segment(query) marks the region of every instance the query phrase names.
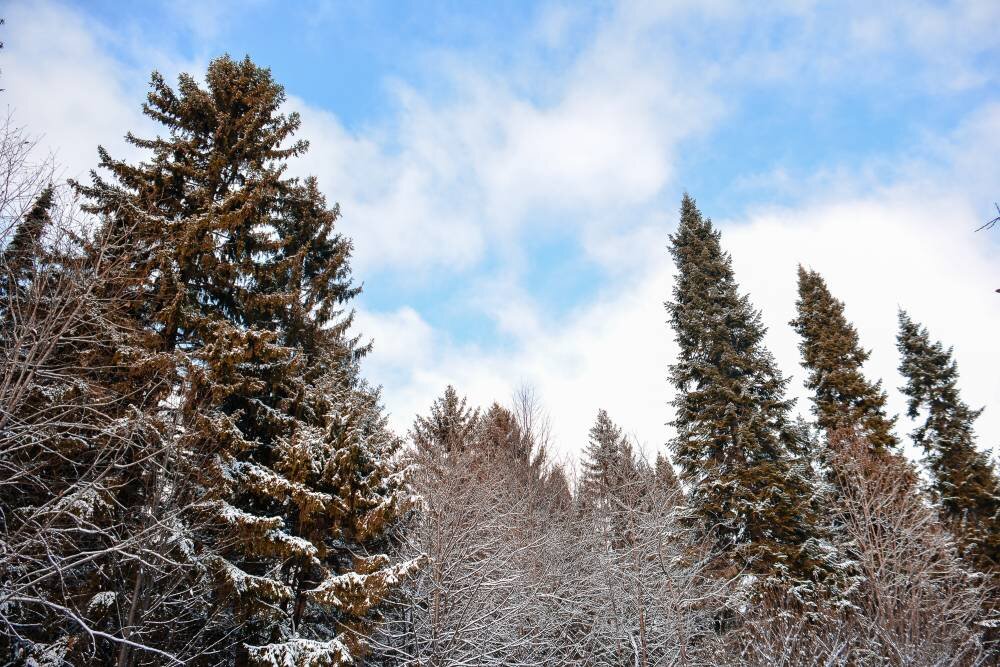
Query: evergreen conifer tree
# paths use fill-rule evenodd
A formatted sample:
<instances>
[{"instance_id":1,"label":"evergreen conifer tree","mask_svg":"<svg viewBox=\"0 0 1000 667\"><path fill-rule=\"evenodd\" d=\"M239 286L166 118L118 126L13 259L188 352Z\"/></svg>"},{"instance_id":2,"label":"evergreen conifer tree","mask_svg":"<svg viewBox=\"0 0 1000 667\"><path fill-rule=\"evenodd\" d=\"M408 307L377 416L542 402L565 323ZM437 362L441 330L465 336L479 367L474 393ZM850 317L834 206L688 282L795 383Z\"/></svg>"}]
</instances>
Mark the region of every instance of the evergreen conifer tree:
<instances>
[{"instance_id":1,"label":"evergreen conifer tree","mask_svg":"<svg viewBox=\"0 0 1000 667\"><path fill-rule=\"evenodd\" d=\"M46 230L51 224L50 211L54 203L54 189L50 186L43 189L26 215L9 231L6 238L0 240L7 242L0 253L0 318L5 319L13 315L19 317L23 316L13 312L17 304L24 301L29 284L37 275L38 264L45 261L48 253L43 244L43 239ZM36 302L31 305L36 308L42 304Z\"/></svg>"},{"instance_id":2,"label":"evergreen conifer tree","mask_svg":"<svg viewBox=\"0 0 1000 667\"><path fill-rule=\"evenodd\" d=\"M580 494L583 506L593 508L606 507L610 497L616 492L624 480L627 465L631 462L632 454L622 430L611 419L606 411L601 409L598 413L594 424L589 431L589 440L583 452L581 464Z\"/></svg>"},{"instance_id":3,"label":"evergreen conifer tree","mask_svg":"<svg viewBox=\"0 0 1000 667\"><path fill-rule=\"evenodd\" d=\"M790 323L801 337L799 348L803 356L802 365L809 371L805 386L812 391L813 410L819 426L828 434L841 429L854 430L877 451L891 449L899 443L892 433L892 420L886 416L885 406L887 397L879 382L871 383L863 375L862 366L871 354L860 346L857 332L844 316L844 304L831 294L823 278L815 271L807 270L800 265L798 269L798 286L797 317Z\"/></svg>"},{"instance_id":4,"label":"evergreen conifer tree","mask_svg":"<svg viewBox=\"0 0 1000 667\"><path fill-rule=\"evenodd\" d=\"M572 495L567 477L564 469L562 465L554 465L545 475L543 482L546 497L550 507L553 511L562 512L568 511L572 505Z\"/></svg>"},{"instance_id":5,"label":"evergreen conifer tree","mask_svg":"<svg viewBox=\"0 0 1000 667\"><path fill-rule=\"evenodd\" d=\"M467 399L459 396L453 386L448 385L443 395L434 401L429 416L417 416L411 431L411 437L419 452L444 455L463 453L465 449L474 439L479 420L479 410L467 407Z\"/></svg>"},{"instance_id":6,"label":"evergreen conifer tree","mask_svg":"<svg viewBox=\"0 0 1000 667\"><path fill-rule=\"evenodd\" d=\"M237 663L343 664L364 651L357 631L370 622L375 606L415 563L392 564L383 553L387 532L407 503L406 483L394 462L400 442L388 429L377 394L360 379L358 363L369 348L347 334L353 318L346 306L359 290L350 279L350 242L333 231L340 210L328 206L315 180L286 177L287 161L306 151L307 143L291 139L301 124L297 115L278 113L286 97L267 69L223 56L210 63L204 89L193 77L182 73L175 91L155 72L144 112L163 126L167 135L148 140L128 134L128 141L152 156L137 164L116 160L100 148L101 165L114 180L93 173L90 186L77 185L110 234L130 240L122 260L130 269L126 282L132 316L148 334L145 351L171 360L159 372L177 410L178 477L169 486L194 479L181 490L189 500L185 521L198 549L199 563L213 576L216 627L204 632L205 641L240 641Z\"/></svg>"},{"instance_id":7,"label":"evergreen conifer tree","mask_svg":"<svg viewBox=\"0 0 1000 667\"><path fill-rule=\"evenodd\" d=\"M653 481L652 471L640 467L635 460L631 445L619 426L613 422L606 411L601 409L598 413L594 424L589 431L589 438L582 457L578 500L579 508L593 520L605 543L613 548L622 548L627 532L626 502L633 500L632 495L639 495L641 491L648 491Z\"/></svg>"},{"instance_id":8,"label":"evergreen conifer tree","mask_svg":"<svg viewBox=\"0 0 1000 667\"><path fill-rule=\"evenodd\" d=\"M908 397L907 412L909 417L923 420L911 434L914 443L922 449L932 478L932 489L946 522L956 534L966 554L980 569L1000 573L1000 480L986 454L977 450L973 424L983 410L973 410L961 398L958 386L958 369L950 348L945 348L941 342L932 341L926 328L913 321L906 312L900 310L897 344L901 357L899 369L907 382L900 390Z\"/></svg>"},{"instance_id":9,"label":"evergreen conifer tree","mask_svg":"<svg viewBox=\"0 0 1000 667\"><path fill-rule=\"evenodd\" d=\"M816 571L813 548L818 532L808 479L798 455L801 445L789 419L790 402L785 396L786 379L781 376L763 341L765 330L759 314L744 295L739 294L729 255L720 247L720 234L700 212L691 196L682 197L679 228L671 238L670 251L678 270L672 301L666 304L679 347L679 359L670 367L670 380L677 392L674 400L676 436L671 445L683 477L689 485L688 502L702 530L713 536L721 562L766 575L788 573L802 578Z\"/></svg>"},{"instance_id":10,"label":"evergreen conifer tree","mask_svg":"<svg viewBox=\"0 0 1000 667\"><path fill-rule=\"evenodd\" d=\"M532 457L534 446L529 436L522 428L513 412L495 401L479 421L479 425L475 456L482 464L490 466L503 466L519 473L528 471L532 466Z\"/></svg>"},{"instance_id":11,"label":"evergreen conifer tree","mask_svg":"<svg viewBox=\"0 0 1000 667\"><path fill-rule=\"evenodd\" d=\"M655 483L658 489L665 492L680 492L680 485L675 472L668 458L661 453L658 453L655 462L654 472L655 476Z\"/></svg>"},{"instance_id":12,"label":"evergreen conifer tree","mask_svg":"<svg viewBox=\"0 0 1000 667\"><path fill-rule=\"evenodd\" d=\"M42 190L29 211L17 225L10 236L10 240L3 251L4 266L9 271L15 273L23 273L27 269L26 265L38 257L42 250L42 242L45 231L51 223L50 212L54 204L54 188L50 185Z\"/></svg>"}]
</instances>

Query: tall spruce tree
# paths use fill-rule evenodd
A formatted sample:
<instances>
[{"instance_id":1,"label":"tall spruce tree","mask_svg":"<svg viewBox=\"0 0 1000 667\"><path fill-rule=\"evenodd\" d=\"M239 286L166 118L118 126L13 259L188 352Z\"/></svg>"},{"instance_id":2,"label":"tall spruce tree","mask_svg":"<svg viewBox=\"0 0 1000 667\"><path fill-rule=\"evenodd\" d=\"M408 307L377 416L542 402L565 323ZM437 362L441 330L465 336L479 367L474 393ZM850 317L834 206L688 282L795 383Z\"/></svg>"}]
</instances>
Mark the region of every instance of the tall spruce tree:
<instances>
[{"instance_id":1,"label":"tall spruce tree","mask_svg":"<svg viewBox=\"0 0 1000 667\"><path fill-rule=\"evenodd\" d=\"M419 416L415 419L411 432L411 438L419 453L439 455L460 454L473 442L479 423L479 410L467 407L467 399L459 396L453 386L448 385L443 395L434 401L429 416Z\"/></svg>"},{"instance_id":2,"label":"tall spruce tree","mask_svg":"<svg viewBox=\"0 0 1000 667\"><path fill-rule=\"evenodd\" d=\"M164 398L176 408L176 477L165 486L186 499L185 525L197 550L198 565L212 575L214 604L203 642L236 642L236 663L345 664L363 652L363 632L380 600L415 563L391 563L383 553L387 532L406 504L406 484L395 463L399 440L389 431L376 392L359 379L359 363L368 348L348 333L353 316L346 306L359 291L350 278L351 243L333 230L340 211L327 205L315 180L286 177L287 162L307 150L306 142L293 140L300 117L278 113L286 97L267 69L224 56L210 63L203 88L191 75L181 74L176 91L154 72L144 113L162 125L167 134L149 140L127 135L128 142L150 154L147 162L117 161L100 148L101 166L113 179L93 173L90 186L77 185L109 234L130 241L121 260L130 268L126 283L132 315L148 336L146 347L130 354L153 354L170 361L153 370L164 377ZM148 512L156 517L161 497L147 498ZM134 574L136 596L143 597L141 568Z\"/></svg>"},{"instance_id":3,"label":"tall spruce tree","mask_svg":"<svg viewBox=\"0 0 1000 667\"><path fill-rule=\"evenodd\" d=\"M987 455L977 450L973 424L982 411L973 409L961 399L958 387L958 369L950 348L945 348L940 341L932 341L926 328L913 321L906 312L900 310L897 344L901 357L899 369L907 382L900 390L908 397L907 412L909 417L922 420L910 436L923 451L932 480L932 489L945 521L955 532L967 556L981 569L1000 574L1000 480Z\"/></svg>"},{"instance_id":4,"label":"tall spruce tree","mask_svg":"<svg viewBox=\"0 0 1000 667\"><path fill-rule=\"evenodd\" d=\"M580 494L583 506L596 507L605 505L610 494L614 493L620 485L625 474L626 455L631 456L631 451L626 452L627 441L620 428L611 419L605 410L601 408L598 412L594 425L590 428L588 443L584 449L581 464Z\"/></svg>"},{"instance_id":5,"label":"tall spruce tree","mask_svg":"<svg viewBox=\"0 0 1000 667\"><path fill-rule=\"evenodd\" d=\"M22 220L18 222L10 237L9 242L3 250L3 264L6 269L14 274L27 272L29 264L43 252L43 239L46 229L51 225L50 212L54 205L54 187L50 185L40 192L34 203Z\"/></svg>"},{"instance_id":6,"label":"tall spruce tree","mask_svg":"<svg viewBox=\"0 0 1000 667\"><path fill-rule=\"evenodd\" d=\"M655 476L655 483L658 489L667 493L679 493L681 488L675 472L667 456L658 452L655 462L654 472Z\"/></svg>"},{"instance_id":7,"label":"tall spruce tree","mask_svg":"<svg viewBox=\"0 0 1000 667\"><path fill-rule=\"evenodd\" d=\"M48 252L43 242L46 231L51 225L50 212L54 204L54 188L50 186L42 190L27 213L0 242L7 242L0 253L0 321L12 316L21 317L23 315L13 313L12 309L24 300L25 292L36 277L41 263L46 263ZM41 304L33 303L31 307L36 308ZM4 334L9 335L5 327Z\"/></svg>"},{"instance_id":8,"label":"tall spruce tree","mask_svg":"<svg viewBox=\"0 0 1000 667\"><path fill-rule=\"evenodd\" d=\"M856 329L845 319L843 302L833 297L821 275L799 265L798 270L798 286L797 317L789 323L801 337L799 348L803 357L802 365L809 371L805 386L812 391L813 412L816 416L818 425L828 434L843 429L855 430L876 452L894 448L899 443L892 432L893 420L887 417L885 408L887 396L881 387L881 381L871 383L863 376L862 367L871 354L861 347Z\"/></svg>"},{"instance_id":9,"label":"tall spruce tree","mask_svg":"<svg viewBox=\"0 0 1000 667\"><path fill-rule=\"evenodd\" d=\"M673 402L677 434L671 445L684 480L689 484L688 502L702 530L713 536L720 562L765 575L805 577L817 571L813 548L818 532L806 471L798 456L801 444L789 419L791 401L785 398L786 382L764 344L765 326L745 295L739 294L730 256L721 249L720 236L709 219L703 218L693 199L685 194L681 203L679 230L671 236L670 251L678 270L672 298L666 305L679 347L679 358L670 368L670 380L677 392Z\"/></svg>"}]
</instances>

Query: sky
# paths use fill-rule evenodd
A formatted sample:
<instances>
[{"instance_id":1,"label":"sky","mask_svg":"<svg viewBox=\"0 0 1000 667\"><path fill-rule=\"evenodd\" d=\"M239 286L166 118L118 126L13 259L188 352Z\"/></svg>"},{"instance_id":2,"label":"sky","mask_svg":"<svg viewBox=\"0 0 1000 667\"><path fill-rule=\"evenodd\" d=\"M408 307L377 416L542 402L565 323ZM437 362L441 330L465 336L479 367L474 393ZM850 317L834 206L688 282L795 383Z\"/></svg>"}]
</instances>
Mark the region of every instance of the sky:
<instances>
[{"instance_id":1,"label":"sky","mask_svg":"<svg viewBox=\"0 0 1000 667\"><path fill-rule=\"evenodd\" d=\"M1 2L0 102L55 154L66 177L83 177L95 164L98 143L117 157L142 158L122 140L126 131L149 136L158 130L140 112L151 72L203 74L210 59L226 53L269 67L288 93L288 111L299 111L310 152L291 166L293 174L317 176L326 195L342 207L341 230L355 241L354 275L365 288L356 305L358 332L375 341L363 373L380 386L394 426L402 433L450 382L475 405L507 401L520 386L532 386L550 414L556 454L570 458L581 450L599 408L606 410L651 456L671 438L667 369L677 351L662 303L670 298L673 268L666 248L685 191L719 227L739 281L769 326L767 339L803 415L809 414L793 319L798 263L821 272L872 353L865 372L885 383L900 437L909 433L894 341L898 308L905 309L955 352L966 402L985 410L977 425L981 447L1000 453L1000 379L997 343L1000 229L977 232L1000 198L1000 11L997 0L874 2L557 2L197 2Z\"/></svg>"}]
</instances>

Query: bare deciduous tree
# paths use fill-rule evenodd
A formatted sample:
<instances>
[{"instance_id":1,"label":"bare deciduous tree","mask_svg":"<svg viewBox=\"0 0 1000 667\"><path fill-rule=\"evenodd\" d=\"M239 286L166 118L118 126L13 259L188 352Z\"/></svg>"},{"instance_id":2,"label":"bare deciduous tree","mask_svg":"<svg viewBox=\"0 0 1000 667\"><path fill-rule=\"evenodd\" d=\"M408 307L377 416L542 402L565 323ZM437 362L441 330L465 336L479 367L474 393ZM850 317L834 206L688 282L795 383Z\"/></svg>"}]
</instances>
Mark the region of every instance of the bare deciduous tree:
<instances>
[{"instance_id":1,"label":"bare deciduous tree","mask_svg":"<svg viewBox=\"0 0 1000 667\"><path fill-rule=\"evenodd\" d=\"M171 435L171 406L157 399L165 393L154 376L138 382L126 358L135 334L120 315L123 297L105 289L119 268L116 249L95 233L60 189L49 186L50 164L31 162L31 141L9 123L0 133L0 171L6 179L0 198L4 232L0 239L0 532L0 644L16 661L45 656L53 660L111 662L123 665L176 663L192 654L184 647L197 637L207 604L194 582L198 578L192 552L178 519L181 508L173 501L181 487ZM144 571L145 586L136 586L127 573Z\"/></svg>"},{"instance_id":2,"label":"bare deciduous tree","mask_svg":"<svg viewBox=\"0 0 1000 667\"><path fill-rule=\"evenodd\" d=\"M958 556L952 538L941 526L932 507L919 492L915 470L901 455L874 452L862 439L851 433L836 433L830 440L830 465L838 479L838 498L831 514L841 550L851 555L857 585L844 596L807 609L789 596L778 596L747 612L739 629L732 633L724 655L734 664L779 666L820 665L990 665L996 657L984 643L984 626L991 624L983 616L988 593L980 576L971 572Z\"/></svg>"},{"instance_id":3,"label":"bare deciduous tree","mask_svg":"<svg viewBox=\"0 0 1000 667\"><path fill-rule=\"evenodd\" d=\"M729 586L707 576L707 549L693 541L675 513L682 501L678 486L660 487L652 467L629 456L626 468L614 472L615 489L608 489L609 502L601 503L602 516L561 496L569 493L564 471L539 455L549 429L536 395L524 389L516 394L513 412L518 438L504 437L519 450L529 449L531 456L494 456L491 443L469 442L458 448L442 432L440 448L428 447L425 439L414 455L415 484L423 498L423 508L406 534L408 554L427 553L431 562L398 599L375 644L381 665L638 665L694 664L714 640L712 615ZM476 437L496 440L496 424L478 429ZM437 403L439 412L448 395Z\"/></svg>"}]
</instances>

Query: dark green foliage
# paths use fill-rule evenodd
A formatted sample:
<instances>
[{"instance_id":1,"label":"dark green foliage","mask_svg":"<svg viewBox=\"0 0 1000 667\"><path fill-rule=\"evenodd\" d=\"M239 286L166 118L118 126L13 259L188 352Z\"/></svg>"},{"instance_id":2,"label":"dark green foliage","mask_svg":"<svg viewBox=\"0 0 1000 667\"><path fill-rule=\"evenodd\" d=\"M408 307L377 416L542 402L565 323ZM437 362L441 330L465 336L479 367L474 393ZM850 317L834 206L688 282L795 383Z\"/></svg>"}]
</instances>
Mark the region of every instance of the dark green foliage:
<instances>
[{"instance_id":1,"label":"dark green foliage","mask_svg":"<svg viewBox=\"0 0 1000 667\"><path fill-rule=\"evenodd\" d=\"M42 285L37 282L51 283L59 277L46 270L51 267L50 255L43 242L46 230L51 224L50 212L54 204L54 188L50 185L41 192L28 212L6 235L6 244L0 253L0 316L7 324L2 331L5 336L15 335L15 330L11 326L24 319L25 313L18 312L19 308L35 308L42 305L30 296L31 292L44 295L50 285Z\"/></svg>"},{"instance_id":2,"label":"dark green foliage","mask_svg":"<svg viewBox=\"0 0 1000 667\"><path fill-rule=\"evenodd\" d=\"M958 388L958 367L952 356L952 350L931 339L927 329L915 322L901 309L897 344L901 357L899 369L907 383L899 389L908 397L907 415L921 421L911 435L914 443L922 449L932 478L932 489L942 511L943 518L956 534L970 559L981 569L1000 573L1000 480L987 455L977 450L973 424L982 411L970 408L961 398Z\"/></svg>"},{"instance_id":3,"label":"dark green foliage","mask_svg":"<svg viewBox=\"0 0 1000 667\"><path fill-rule=\"evenodd\" d=\"M672 300L666 304L679 348L679 357L670 370L670 380L677 393L673 403L677 433L671 444L684 480L691 486L687 501L703 529L713 535L723 564L767 574L789 572L796 576L808 576L817 568L810 551L818 536L806 472L797 457L802 447L789 420L790 401L784 395L787 380L780 375L773 358L762 343L765 332L759 313L738 290L729 256L721 249L719 232L700 213L691 197L683 196L679 228L671 238L670 251L678 270Z\"/></svg>"},{"instance_id":4,"label":"dark green foliage","mask_svg":"<svg viewBox=\"0 0 1000 667\"><path fill-rule=\"evenodd\" d=\"M863 376L862 367L871 354L861 347L857 332L844 316L844 304L832 296L824 280L818 273L798 267L798 316L790 322L801 337L799 348L803 357L802 365L809 371L805 386L812 391L813 410L820 428L829 434L842 429L855 430L876 452L894 448L898 443L892 432L892 420L886 416L885 406L887 397L879 382L871 383Z\"/></svg>"},{"instance_id":5,"label":"dark green foliage","mask_svg":"<svg viewBox=\"0 0 1000 667\"><path fill-rule=\"evenodd\" d=\"M16 275L27 271L30 264L44 252L42 241L46 230L51 223L50 212L54 204L54 188L50 185L42 191L29 211L16 227L7 245L3 251L4 266L10 272Z\"/></svg>"},{"instance_id":6,"label":"dark green foliage","mask_svg":"<svg viewBox=\"0 0 1000 667\"><path fill-rule=\"evenodd\" d=\"M186 453L170 486L183 497L185 524L202 549L196 567L207 569L213 583L212 640L245 642L243 661L290 660L305 652L339 659L362 652L356 631L366 626L374 606L412 563L395 566L382 553L386 533L404 507L405 481L394 467L399 441L389 430L376 393L360 380L358 362L368 348L347 334L354 315L344 307L360 291L350 280L351 243L333 230L340 210L327 204L315 180L285 177L288 160L306 151L307 143L291 139L299 127L299 116L278 114L286 96L267 69L223 56L209 64L205 88L183 73L176 91L155 73L144 112L163 126L167 135L145 140L128 134L129 143L150 152L149 160L135 164L114 160L102 148L100 165L114 176L111 183L94 172L90 186L79 186L93 212L103 216L106 233L130 240L121 260L130 268L125 285L132 317L149 336L146 352L170 357L163 381L176 407L176 445Z\"/></svg>"},{"instance_id":7,"label":"dark green foliage","mask_svg":"<svg viewBox=\"0 0 1000 667\"><path fill-rule=\"evenodd\" d=\"M610 495L614 494L624 483L632 463L631 451L627 440L622 431L610 418L605 410L601 409L598 413L594 424L589 431L589 439L582 455L580 488L581 504L594 508L607 505Z\"/></svg>"}]
</instances>

